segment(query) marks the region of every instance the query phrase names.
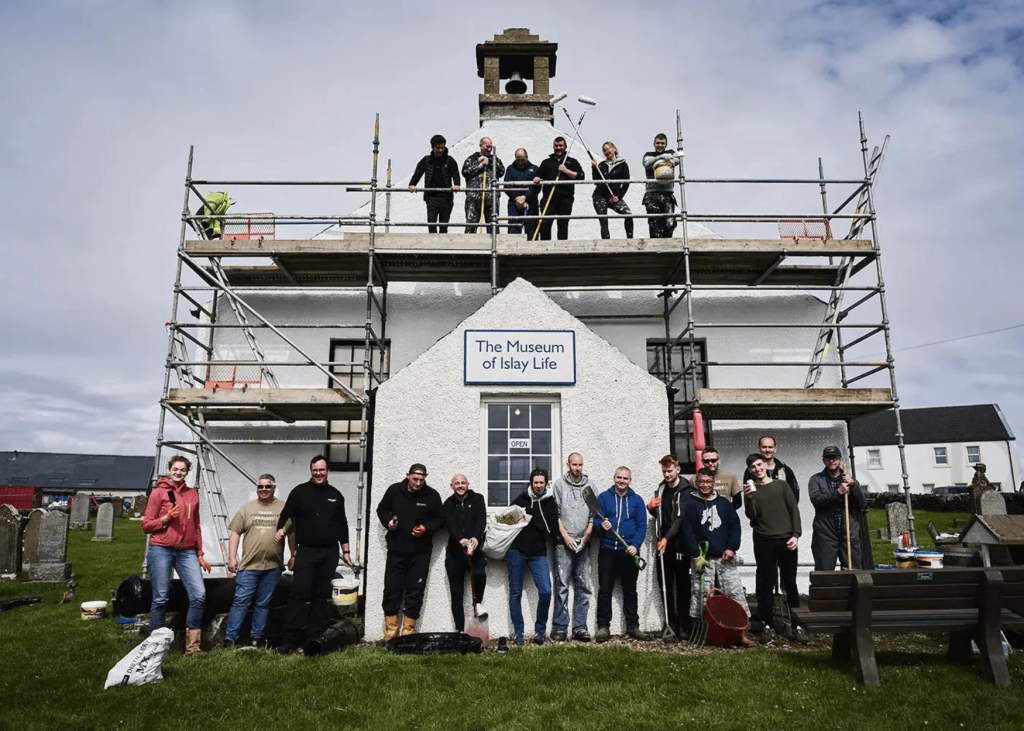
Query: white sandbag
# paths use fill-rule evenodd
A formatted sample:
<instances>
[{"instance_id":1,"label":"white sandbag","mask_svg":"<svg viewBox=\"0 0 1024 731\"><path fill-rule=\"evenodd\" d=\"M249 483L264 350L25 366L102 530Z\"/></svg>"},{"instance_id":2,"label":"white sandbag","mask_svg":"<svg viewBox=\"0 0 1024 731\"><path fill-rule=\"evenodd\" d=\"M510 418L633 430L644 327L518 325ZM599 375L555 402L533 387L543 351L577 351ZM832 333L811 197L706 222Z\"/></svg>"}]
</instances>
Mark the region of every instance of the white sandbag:
<instances>
[{"instance_id":1,"label":"white sandbag","mask_svg":"<svg viewBox=\"0 0 1024 731\"><path fill-rule=\"evenodd\" d=\"M503 559L518 534L527 524L521 520L527 514L524 509L518 506L511 506L500 513L490 516L486 524L485 541L483 547L484 554L489 558L498 560ZM496 521L497 517L513 517L517 521L513 526Z\"/></svg>"},{"instance_id":2,"label":"white sandbag","mask_svg":"<svg viewBox=\"0 0 1024 731\"><path fill-rule=\"evenodd\" d=\"M163 680L162 671L162 662L174 639L174 632L167 628L161 628L152 632L150 636L132 650L114 666L108 674L104 688L133 685L138 686Z\"/></svg>"}]
</instances>

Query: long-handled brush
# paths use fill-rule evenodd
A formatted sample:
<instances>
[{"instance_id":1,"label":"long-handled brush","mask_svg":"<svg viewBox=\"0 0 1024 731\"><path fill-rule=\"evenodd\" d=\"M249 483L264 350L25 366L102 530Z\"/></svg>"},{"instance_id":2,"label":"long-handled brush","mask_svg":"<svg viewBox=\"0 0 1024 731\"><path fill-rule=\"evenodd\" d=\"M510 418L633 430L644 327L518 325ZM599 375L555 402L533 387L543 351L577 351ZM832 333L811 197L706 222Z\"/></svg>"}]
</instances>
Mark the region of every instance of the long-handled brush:
<instances>
[{"instance_id":1,"label":"long-handled brush","mask_svg":"<svg viewBox=\"0 0 1024 731\"><path fill-rule=\"evenodd\" d=\"M597 497L592 488L588 485L583 491L584 500L588 507L591 513L603 521L608 519L602 514ZM646 568L646 562L637 552L632 558L638 569L642 571ZM613 527L610 531L616 539L627 550L630 546Z\"/></svg>"}]
</instances>

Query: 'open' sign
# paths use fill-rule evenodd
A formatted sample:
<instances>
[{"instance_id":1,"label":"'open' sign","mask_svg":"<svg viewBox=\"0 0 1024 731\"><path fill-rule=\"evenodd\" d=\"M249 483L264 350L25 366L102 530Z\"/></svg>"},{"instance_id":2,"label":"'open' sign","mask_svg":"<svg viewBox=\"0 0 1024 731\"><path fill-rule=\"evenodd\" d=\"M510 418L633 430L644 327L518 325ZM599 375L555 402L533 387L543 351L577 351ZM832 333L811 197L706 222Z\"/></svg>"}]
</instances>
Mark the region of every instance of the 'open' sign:
<instances>
[{"instance_id":1,"label":"'open' sign","mask_svg":"<svg viewBox=\"0 0 1024 731\"><path fill-rule=\"evenodd\" d=\"M529 450L531 446L531 440L528 438L519 438L515 439L509 439L509 449L525 449Z\"/></svg>"}]
</instances>

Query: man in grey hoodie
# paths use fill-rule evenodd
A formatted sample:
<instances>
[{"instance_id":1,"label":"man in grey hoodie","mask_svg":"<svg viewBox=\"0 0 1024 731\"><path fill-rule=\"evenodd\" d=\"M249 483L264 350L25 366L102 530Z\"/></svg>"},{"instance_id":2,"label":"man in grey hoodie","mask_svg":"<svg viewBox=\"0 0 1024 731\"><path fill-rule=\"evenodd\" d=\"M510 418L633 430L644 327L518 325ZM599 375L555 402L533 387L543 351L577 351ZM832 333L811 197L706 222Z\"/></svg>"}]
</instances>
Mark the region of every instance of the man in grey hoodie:
<instances>
[{"instance_id":1,"label":"man in grey hoodie","mask_svg":"<svg viewBox=\"0 0 1024 731\"><path fill-rule=\"evenodd\" d=\"M569 581L573 579L575 596L573 610L572 639L583 642L589 642L591 638L587 626L587 618L592 589L590 584L589 543L593 527L591 515L583 497L584 488L591 484L587 475L583 473L583 456L574 452L568 456L566 473L553 483L553 492L558 512L558 527L560 539L556 541L555 604L551 640L556 641L566 641L569 625Z\"/></svg>"}]
</instances>

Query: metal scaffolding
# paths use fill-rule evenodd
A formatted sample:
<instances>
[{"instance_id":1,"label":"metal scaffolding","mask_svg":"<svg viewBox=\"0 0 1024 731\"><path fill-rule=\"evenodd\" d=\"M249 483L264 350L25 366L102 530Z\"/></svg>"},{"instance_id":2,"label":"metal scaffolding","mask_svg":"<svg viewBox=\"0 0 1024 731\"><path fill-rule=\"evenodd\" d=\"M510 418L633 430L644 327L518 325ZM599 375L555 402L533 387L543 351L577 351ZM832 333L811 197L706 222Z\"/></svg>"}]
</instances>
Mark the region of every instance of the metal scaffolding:
<instances>
[{"instance_id":1,"label":"metal scaffolding","mask_svg":"<svg viewBox=\"0 0 1024 731\"><path fill-rule=\"evenodd\" d=\"M196 455L199 485L208 499L222 556L211 564L226 569L228 511L217 466L221 460L255 485L255 479L225 447L248 445L358 445L355 556L365 565L364 522L372 429L371 393L386 379L387 290L392 281L488 283L493 296L518 275L549 292L626 291L651 293L662 298L657 311L583 317L591 320L659 318L664 322L665 351L652 368L667 388L673 452L680 426L692 450L690 418L698 408L710 419L816 419L848 422L859 415L889 408L895 411L903 485L909 509L910 495L879 244L874 190L889 138L869 155L863 117L859 122L863 178L826 179L820 160L817 178L687 178L684 167L682 123L677 110L675 186L679 200L674 214L631 214L634 219L674 218L680 225L673 239L534 242L501 233L532 219L614 219L614 214L504 217L498 204L503 195L526 186L496 179L497 150L493 150L485 187L461 189L483 195L493 220L477 224L488 235L433 237L425 234L426 222L392 220L392 196L414 192L393 184L390 159L383 186L377 177L380 148L379 114L374 123L371 176L368 180L222 180L193 178L193 150L189 150L156 448L156 477L166 448ZM252 213L212 214L203 193L213 186L323 186L370 195L363 214L260 214L260 223L289 226L319 223L355 232L343 239L245 237L209 239L202 224L252 223ZM752 292L809 293L827 298L820 323L700 321L695 310L701 295ZM821 212L759 213L691 211L686 194L696 186L752 186L815 186L821 199ZM817 329L817 341L809 359L796 361L720 360L700 352L698 335L734 327L757 334L779 328ZM364 297L365 319L334 323L297 322L264 315L251 298L300 291ZM780 402L765 400L763 393L727 394L699 382L711 367L763 367L804 368L804 389L789 389ZM214 424L237 422L324 422L346 418L362 425L358 439L301 439L276 436L263 439L232 438ZM340 329L363 333L362 362L338 361L308 353L289 333L306 329ZM759 225L800 224L802 234L780 239L692 239L688 230L690 221ZM296 389L278 383L283 371L296 366L317 369L328 378L329 389ZM217 333L240 331L252 357L216 357ZM879 340L884 344L885 360L851 359L849 350ZM285 345L293 356L287 363L269 359L263 345L268 336ZM889 374L889 389L849 389L854 384L884 370ZM226 368L250 370L254 377L221 383L212 374ZM228 257L270 259L271 267L240 267L224 265ZM819 387L822 372L838 367L841 391ZM353 388L335 373L339 366L361 372L361 388ZM850 314L874 303L879 316L851 322ZM828 188L844 191L844 202L829 213ZM842 240L831 237L833 224L850 221L850 231ZM178 425L185 438L168 435L167 423ZM594 181L558 181L549 185L594 185ZM422 230L421 237L394 230ZM454 237L462 241L457 247L444 244ZM641 178L623 182L646 184L650 179ZM911 510L911 539L917 539ZM374 352L382 354L375 371ZM857 301L844 304L847 292Z\"/></svg>"}]
</instances>

